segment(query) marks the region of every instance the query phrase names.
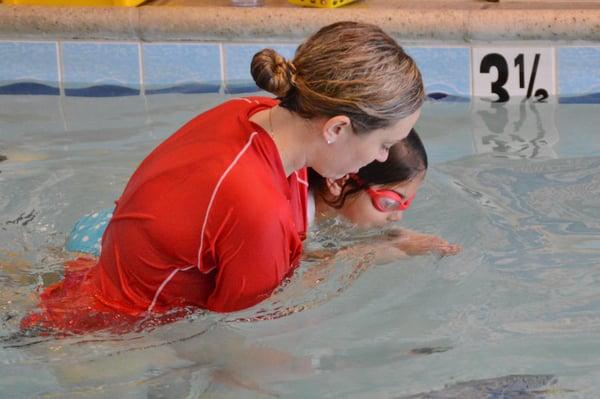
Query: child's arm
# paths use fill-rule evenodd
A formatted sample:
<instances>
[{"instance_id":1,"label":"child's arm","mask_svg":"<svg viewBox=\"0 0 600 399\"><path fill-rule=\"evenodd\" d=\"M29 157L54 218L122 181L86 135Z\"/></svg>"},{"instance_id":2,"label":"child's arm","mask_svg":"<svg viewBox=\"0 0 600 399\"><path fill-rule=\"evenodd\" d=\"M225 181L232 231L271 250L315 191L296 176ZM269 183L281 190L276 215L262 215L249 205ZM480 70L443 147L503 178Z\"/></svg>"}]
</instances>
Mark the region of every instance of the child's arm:
<instances>
[{"instance_id":1,"label":"child's arm","mask_svg":"<svg viewBox=\"0 0 600 399\"><path fill-rule=\"evenodd\" d=\"M397 228L388 230L380 235L358 243L337 249L324 249L307 252L303 255L303 260L316 261L303 275L304 287L313 287L328 278L331 266L340 255L353 259L358 259L369 253L373 255L372 265L388 263L401 259L415 256L432 254L440 256L457 255L462 249L461 245L451 243L437 236L419 233L410 230Z\"/></svg>"},{"instance_id":2,"label":"child's arm","mask_svg":"<svg viewBox=\"0 0 600 399\"><path fill-rule=\"evenodd\" d=\"M395 249L394 254L401 256L414 256L430 254L435 254L440 256L455 255L461 251L462 247L457 244L452 244L438 236L425 234L416 232L406 229L397 228L385 231L382 235L371 239L367 241L338 249L324 249L308 251L303 254L303 260L319 260L331 258L337 253L342 252L346 254L353 252L359 254L375 250L376 252Z\"/></svg>"}]
</instances>

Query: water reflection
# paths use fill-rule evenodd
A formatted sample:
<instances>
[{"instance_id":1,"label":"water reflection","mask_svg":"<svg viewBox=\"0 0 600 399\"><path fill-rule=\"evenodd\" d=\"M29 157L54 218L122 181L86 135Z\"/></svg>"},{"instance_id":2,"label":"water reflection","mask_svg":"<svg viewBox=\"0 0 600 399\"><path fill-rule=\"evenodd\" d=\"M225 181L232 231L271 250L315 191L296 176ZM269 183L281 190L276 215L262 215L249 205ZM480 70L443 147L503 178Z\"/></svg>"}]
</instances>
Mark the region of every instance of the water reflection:
<instances>
[{"instance_id":1,"label":"water reflection","mask_svg":"<svg viewBox=\"0 0 600 399\"><path fill-rule=\"evenodd\" d=\"M557 155L553 147L559 141L559 134L555 124L554 117L556 105L552 103L537 103L529 101L502 103L491 102L480 99L473 99L473 114L474 118L473 135L476 153L493 153L497 155L512 158L553 158Z\"/></svg>"}]
</instances>

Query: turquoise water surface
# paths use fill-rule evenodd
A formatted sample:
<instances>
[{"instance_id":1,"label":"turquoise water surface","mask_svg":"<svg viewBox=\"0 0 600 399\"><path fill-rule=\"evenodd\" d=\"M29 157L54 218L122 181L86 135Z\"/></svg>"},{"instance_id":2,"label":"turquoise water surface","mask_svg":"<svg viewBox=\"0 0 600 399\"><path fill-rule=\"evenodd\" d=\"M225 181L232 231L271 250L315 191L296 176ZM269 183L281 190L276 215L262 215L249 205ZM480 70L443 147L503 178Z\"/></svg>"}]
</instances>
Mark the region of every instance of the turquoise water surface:
<instances>
[{"instance_id":1,"label":"turquoise water surface","mask_svg":"<svg viewBox=\"0 0 600 399\"><path fill-rule=\"evenodd\" d=\"M64 260L71 256L63 250L68 232L80 216L112 205L135 167L151 149L194 115L226 99L220 95L176 95L102 98L78 98L55 96L0 96L0 161L0 194L0 382L4 397L149 398L589 398L600 396L600 111L597 105L513 103L502 105L476 100L470 103L427 102L417 127L428 149L431 165L426 182L401 224L405 227L446 238L463 246L463 252L452 257L423 256L374 265L372 253L339 256L323 268L318 261L305 262L295 277L266 302L243 312L225 314L199 313L175 323L125 335L96 334L63 338L17 336L20 317L35 307L37 291L61 278ZM380 232L352 232L336 221L311 235L318 245L334 248Z\"/></svg>"}]
</instances>

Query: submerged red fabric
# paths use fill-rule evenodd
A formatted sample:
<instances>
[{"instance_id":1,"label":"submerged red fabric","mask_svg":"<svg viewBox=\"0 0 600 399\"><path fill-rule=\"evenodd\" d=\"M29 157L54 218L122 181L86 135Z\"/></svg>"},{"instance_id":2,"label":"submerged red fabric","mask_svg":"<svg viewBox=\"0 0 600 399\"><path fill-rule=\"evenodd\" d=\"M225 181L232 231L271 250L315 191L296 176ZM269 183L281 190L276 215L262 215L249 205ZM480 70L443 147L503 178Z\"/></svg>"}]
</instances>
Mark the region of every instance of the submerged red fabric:
<instances>
[{"instance_id":1,"label":"submerged red fabric","mask_svg":"<svg viewBox=\"0 0 600 399\"><path fill-rule=\"evenodd\" d=\"M144 160L132 176L116 205L113 217L103 236L101 257L97 263L90 265L91 260L78 260L60 283L46 289L41 296L41 312L24 319L23 327L39 326L77 331L106 328L115 314L122 320L136 320L148 314L161 314L174 308L195 307L222 312L244 309L263 301L299 263L306 229L307 186L305 168L286 177L275 143L267 133L248 119L253 113L276 105L275 100L255 97L229 101L196 117L161 144Z\"/></svg>"}]
</instances>

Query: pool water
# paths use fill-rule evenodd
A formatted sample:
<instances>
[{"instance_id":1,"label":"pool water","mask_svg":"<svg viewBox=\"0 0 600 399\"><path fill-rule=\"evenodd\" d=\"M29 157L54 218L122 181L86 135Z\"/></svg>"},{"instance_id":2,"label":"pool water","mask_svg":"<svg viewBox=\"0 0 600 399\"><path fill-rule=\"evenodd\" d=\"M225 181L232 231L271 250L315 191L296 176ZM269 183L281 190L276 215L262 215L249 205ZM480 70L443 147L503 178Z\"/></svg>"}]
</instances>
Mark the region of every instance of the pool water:
<instances>
[{"instance_id":1,"label":"pool water","mask_svg":"<svg viewBox=\"0 0 600 399\"><path fill-rule=\"evenodd\" d=\"M421 398L591 398L600 392L600 177L600 115L597 105L516 102L501 106L477 99L470 103L427 102L417 127L429 152L431 165L426 182L401 224L405 227L443 237L464 247L460 254L450 257L422 256L375 265L371 253L336 258L321 276L319 261L304 262L297 275L270 299L254 308L231 314L196 313L182 321L120 336L103 333L58 338L17 335L20 317L35 307L38 290L60 279L67 254L64 249L67 234L80 215L111 206L136 166L150 150L194 115L227 99L220 95L159 95L143 97L85 98L51 96L0 96L0 384L6 397L149 398ZM312 234L315 242L332 248L378 232L347 232L337 221ZM306 284L306 276L317 271L320 283Z\"/></svg>"}]
</instances>

